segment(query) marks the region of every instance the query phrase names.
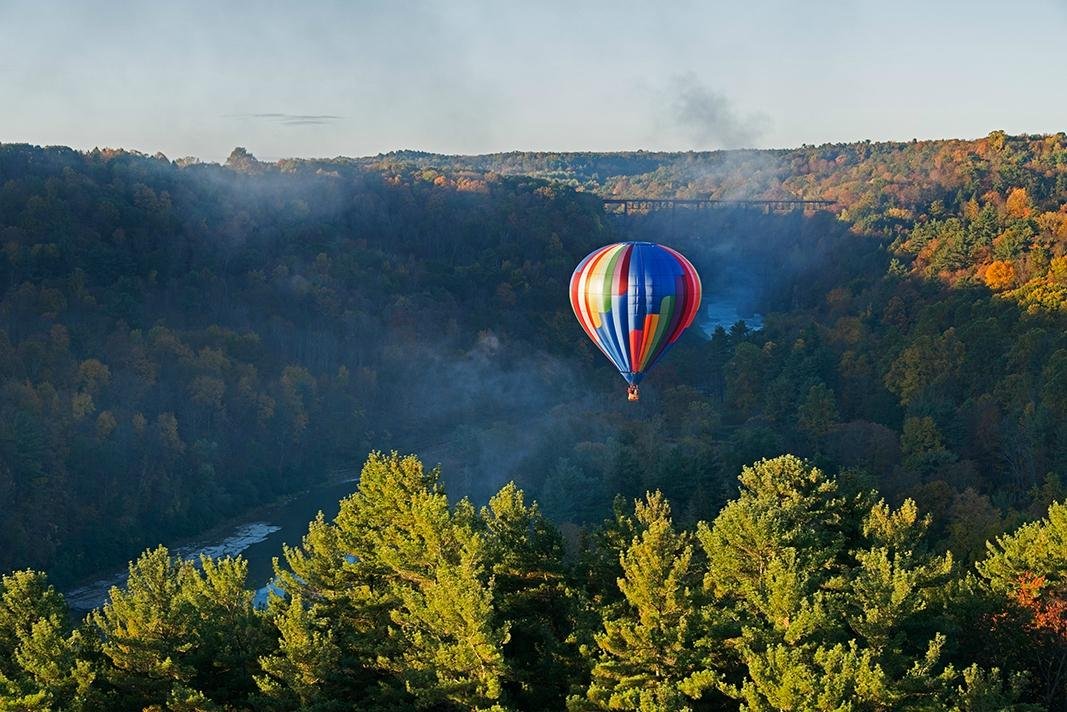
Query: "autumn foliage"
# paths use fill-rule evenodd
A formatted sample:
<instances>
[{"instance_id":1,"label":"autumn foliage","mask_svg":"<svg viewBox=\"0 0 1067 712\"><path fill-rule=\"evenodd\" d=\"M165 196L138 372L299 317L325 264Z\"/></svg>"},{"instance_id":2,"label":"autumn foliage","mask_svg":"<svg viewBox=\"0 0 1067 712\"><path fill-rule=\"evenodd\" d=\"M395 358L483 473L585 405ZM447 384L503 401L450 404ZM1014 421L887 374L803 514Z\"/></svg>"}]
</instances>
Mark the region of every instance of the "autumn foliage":
<instances>
[{"instance_id":1,"label":"autumn foliage","mask_svg":"<svg viewBox=\"0 0 1067 712\"><path fill-rule=\"evenodd\" d=\"M995 291L1000 291L1013 286L1015 279L1015 270L1013 265L1008 262L998 260L989 264L985 269L983 279L988 286Z\"/></svg>"}]
</instances>

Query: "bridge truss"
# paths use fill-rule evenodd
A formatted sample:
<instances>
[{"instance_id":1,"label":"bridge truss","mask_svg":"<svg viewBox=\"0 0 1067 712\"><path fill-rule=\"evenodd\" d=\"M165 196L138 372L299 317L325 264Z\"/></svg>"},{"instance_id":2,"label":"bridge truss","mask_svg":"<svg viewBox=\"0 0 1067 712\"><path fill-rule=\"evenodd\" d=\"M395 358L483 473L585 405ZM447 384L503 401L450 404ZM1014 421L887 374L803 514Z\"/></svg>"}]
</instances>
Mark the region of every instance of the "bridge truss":
<instances>
[{"instance_id":1,"label":"bridge truss","mask_svg":"<svg viewBox=\"0 0 1067 712\"><path fill-rule=\"evenodd\" d=\"M665 210L675 211L679 208L694 210L700 210L724 207L735 207L761 209L765 212L784 212L799 210L807 212L830 209L836 202L831 200L805 199L766 199L762 200L722 199L684 199L676 198L662 199L640 198L604 198L603 202L606 212L621 214L642 213Z\"/></svg>"}]
</instances>

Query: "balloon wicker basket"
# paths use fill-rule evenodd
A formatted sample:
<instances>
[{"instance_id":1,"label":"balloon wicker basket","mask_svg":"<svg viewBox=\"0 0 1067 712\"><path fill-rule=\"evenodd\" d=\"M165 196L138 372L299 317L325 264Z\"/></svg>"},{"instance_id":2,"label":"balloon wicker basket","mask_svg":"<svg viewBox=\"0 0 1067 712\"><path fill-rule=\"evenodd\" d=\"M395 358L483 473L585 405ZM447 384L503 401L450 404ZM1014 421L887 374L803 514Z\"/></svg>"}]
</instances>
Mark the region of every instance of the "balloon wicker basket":
<instances>
[{"instance_id":1,"label":"balloon wicker basket","mask_svg":"<svg viewBox=\"0 0 1067 712\"><path fill-rule=\"evenodd\" d=\"M637 385L630 385L627 390L627 396L629 401L633 402L639 400L639 390Z\"/></svg>"}]
</instances>

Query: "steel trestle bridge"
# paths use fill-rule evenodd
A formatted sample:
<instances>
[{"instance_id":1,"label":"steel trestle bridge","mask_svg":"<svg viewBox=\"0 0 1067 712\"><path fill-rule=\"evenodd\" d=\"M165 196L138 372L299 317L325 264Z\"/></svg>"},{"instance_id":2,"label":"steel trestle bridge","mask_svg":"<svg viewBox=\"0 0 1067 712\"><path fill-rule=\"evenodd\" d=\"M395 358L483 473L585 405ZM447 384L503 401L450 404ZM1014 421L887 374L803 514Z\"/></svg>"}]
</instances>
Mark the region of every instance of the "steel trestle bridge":
<instances>
[{"instance_id":1,"label":"steel trestle bridge","mask_svg":"<svg viewBox=\"0 0 1067 712\"><path fill-rule=\"evenodd\" d=\"M800 210L807 212L828 209L836 203L832 200L812 199L765 199L755 200L733 199L629 198L602 198L606 212L623 214L640 213L665 210L673 212L678 208L696 210L724 207L736 207L761 209L765 212L778 212Z\"/></svg>"}]
</instances>

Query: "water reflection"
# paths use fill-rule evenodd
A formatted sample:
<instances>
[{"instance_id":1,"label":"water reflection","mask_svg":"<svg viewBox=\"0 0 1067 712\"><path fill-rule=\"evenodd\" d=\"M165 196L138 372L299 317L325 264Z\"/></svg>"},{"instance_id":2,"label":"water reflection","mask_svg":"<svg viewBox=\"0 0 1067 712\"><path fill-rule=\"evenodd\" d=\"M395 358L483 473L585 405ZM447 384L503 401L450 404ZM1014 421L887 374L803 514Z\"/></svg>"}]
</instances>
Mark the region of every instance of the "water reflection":
<instances>
[{"instance_id":1,"label":"water reflection","mask_svg":"<svg viewBox=\"0 0 1067 712\"><path fill-rule=\"evenodd\" d=\"M763 319L762 315L747 308L742 302L735 299L727 299L709 300L705 298L702 308L703 315L698 320L698 326L709 338L719 326L729 331L732 326L739 321L744 321L749 330L758 330L763 328Z\"/></svg>"}]
</instances>

